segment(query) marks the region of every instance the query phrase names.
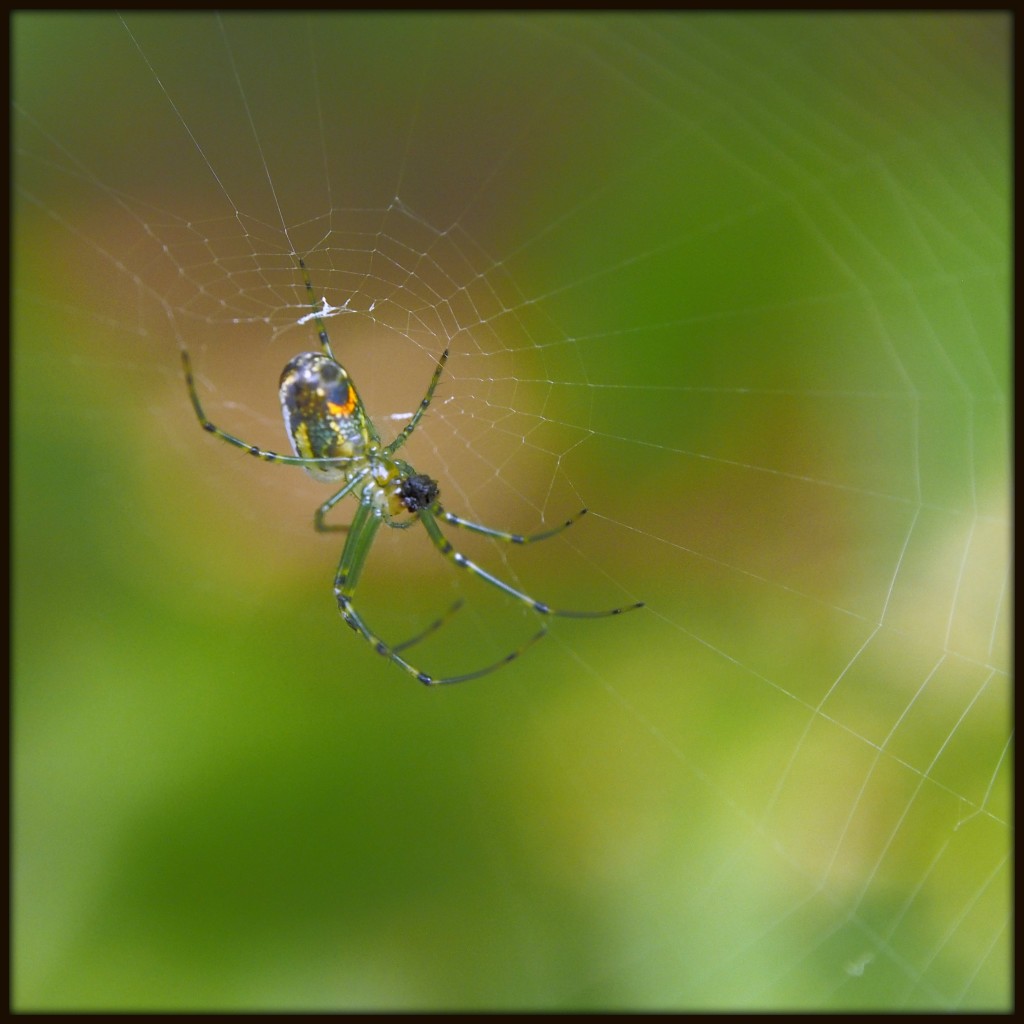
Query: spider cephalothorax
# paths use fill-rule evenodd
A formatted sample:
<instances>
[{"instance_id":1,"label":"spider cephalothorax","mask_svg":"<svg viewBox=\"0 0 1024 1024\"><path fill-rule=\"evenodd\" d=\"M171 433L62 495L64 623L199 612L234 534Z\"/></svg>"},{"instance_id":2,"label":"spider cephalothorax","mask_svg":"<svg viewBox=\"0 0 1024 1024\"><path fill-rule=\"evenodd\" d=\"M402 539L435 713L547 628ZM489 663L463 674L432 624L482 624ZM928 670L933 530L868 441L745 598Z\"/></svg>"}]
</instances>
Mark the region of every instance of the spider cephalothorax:
<instances>
[{"instance_id":1,"label":"spider cephalothorax","mask_svg":"<svg viewBox=\"0 0 1024 1024\"><path fill-rule=\"evenodd\" d=\"M363 406L355 386L345 368L335 359L306 265L298 260L322 351L303 353L291 359L282 372L279 390L282 411L294 454L288 457L252 445L212 424L204 413L195 384L188 352L181 352L191 403L203 429L265 461L301 467L318 481L345 483L315 511L314 526L319 532L347 529L348 533L335 577L334 592L343 620L381 654L426 685L452 683L480 677L517 658L528 647L547 632L546 624L522 645L492 664L466 674L437 678L418 670L400 654L440 627L462 602L414 637L399 644L387 644L370 629L354 606L355 587L381 523L401 530L421 521L434 546L446 559L528 606L541 617L599 618L642 607L642 602L602 611L556 610L497 578L455 550L442 531L437 520L508 543L525 544L547 539L572 525L586 510L553 528L531 535L513 534L470 521L442 509L439 500L438 482L393 456L415 430L431 402L449 355L446 348L438 361L425 395L407 424L386 446ZM355 496L359 506L349 527L327 524L324 516L347 495Z\"/></svg>"},{"instance_id":2,"label":"spider cephalothorax","mask_svg":"<svg viewBox=\"0 0 1024 1024\"><path fill-rule=\"evenodd\" d=\"M439 489L436 481L424 474L415 474L405 479L401 486L399 492L402 503L409 512L414 513L431 506L439 496Z\"/></svg>"}]
</instances>

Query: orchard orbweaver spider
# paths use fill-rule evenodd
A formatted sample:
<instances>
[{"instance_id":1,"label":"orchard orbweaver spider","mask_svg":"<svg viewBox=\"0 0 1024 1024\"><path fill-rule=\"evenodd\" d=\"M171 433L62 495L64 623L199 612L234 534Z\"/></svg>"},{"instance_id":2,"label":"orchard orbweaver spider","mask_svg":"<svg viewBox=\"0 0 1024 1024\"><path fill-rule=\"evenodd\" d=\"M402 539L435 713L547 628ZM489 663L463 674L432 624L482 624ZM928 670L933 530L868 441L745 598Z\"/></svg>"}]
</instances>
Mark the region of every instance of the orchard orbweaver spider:
<instances>
[{"instance_id":1,"label":"orchard orbweaver spider","mask_svg":"<svg viewBox=\"0 0 1024 1024\"><path fill-rule=\"evenodd\" d=\"M393 646L374 634L354 605L355 588L379 526L405 529L420 521L437 550L451 562L525 604L543 617L596 618L620 614L643 606L643 602L603 611L578 611L552 608L497 578L454 549L441 530L437 520L512 544L527 544L552 537L579 520L586 508L553 529L527 535L509 533L466 520L441 508L437 482L394 455L416 429L431 402L450 353L443 351L425 394L413 416L393 441L385 445L365 410L349 374L335 358L306 265L298 260L322 351L296 355L282 371L279 393L284 419L295 455L285 456L259 448L217 427L206 417L198 395L188 352L181 352L188 391L198 422L206 431L264 461L303 467L315 480L342 486L317 509L313 520L316 531L349 530L335 577L334 592L343 620L381 654L425 685L457 683L483 676L514 660L547 632L547 623L525 643L492 664L465 674L436 678L411 665L400 653L441 627L461 605L459 601L443 616L414 638ZM326 525L324 516L346 495L355 496L359 505L350 526Z\"/></svg>"}]
</instances>

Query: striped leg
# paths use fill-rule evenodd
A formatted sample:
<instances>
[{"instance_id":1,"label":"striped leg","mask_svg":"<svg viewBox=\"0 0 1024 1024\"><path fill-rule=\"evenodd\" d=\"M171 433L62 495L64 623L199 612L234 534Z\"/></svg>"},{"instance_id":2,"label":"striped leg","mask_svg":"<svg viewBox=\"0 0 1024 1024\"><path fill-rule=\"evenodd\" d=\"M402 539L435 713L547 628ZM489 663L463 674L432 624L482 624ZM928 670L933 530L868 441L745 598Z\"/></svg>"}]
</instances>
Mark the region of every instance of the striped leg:
<instances>
[{"instance_id":1,"label":"striped leg","mask_svg":"<svg viewBox=\"0 0 1024 1024\"><path fill-rule=\"evenodd\" d=\"M346 624L365 639L378 653L392 661L424 685L443 685L468 681L490 673L518 657L548 631L546 625L520 647L488 666L465 674L446 677L434 677L413 666L398 653L417 642L443 624L458 608L453 608L446 615L411 640L391 647L369 628L353 604L354 593L372 543L381 522L369 506L361 505L353 520L336 575L334 589L340 612Z\"/></svg>"},{"instance_id":2,"label":"striped leg","mask_svg":"<svg viewBox=\"0 0 1024 1024\"><path fill-rule=\"evenodd\" d=\"M512 597L524 603L541 615L574 618L598 618L616 615L643 607L643 602L611 609L598 611L585 611L556 609L529 596L489 573L454 549L442 532L430 510L425 509L420 512L420 518L432 540L442 555L459 567L467 570Z\"/></svg>"}]
</instances>

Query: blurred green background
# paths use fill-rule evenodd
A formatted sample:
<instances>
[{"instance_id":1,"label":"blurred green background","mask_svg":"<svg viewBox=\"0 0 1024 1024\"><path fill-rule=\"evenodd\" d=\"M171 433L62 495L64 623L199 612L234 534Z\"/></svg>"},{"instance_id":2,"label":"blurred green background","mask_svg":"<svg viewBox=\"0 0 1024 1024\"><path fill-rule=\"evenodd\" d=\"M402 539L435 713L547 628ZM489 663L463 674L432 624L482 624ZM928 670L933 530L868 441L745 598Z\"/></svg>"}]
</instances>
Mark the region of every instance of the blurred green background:
<instances>
[{"instance_id":1,"label":"blurred green background","mask_svg":"<svg viewBox=\"0 0 1024 1024\"><path fill-rule=\"evenodd\" d=\"M1009 18L1001 16L134 15L18 14L13 26L13 1007L23 1010L390 1009L1006 1008L1010 999L1009 427ZM289 246L308 253L319 291L376 313L328 323L372 410L414 408L442 344L451 344L450 374L408 457L440 479L448 508L522 531L588 506L586 520L536 551L456 538L471 555L553 605L600 608L643 598L645 611L600 623L564 622L512 667L467 685L428 692L388 665L339 623L329 589L339 544L309 528L324 491L302 474L244 459L198 430L181 380L178 347L193 350L210 416L251 441L282 447L274 384L285 360L313 343ZM468 607L416 656L430 672L464 671L501 656L537 628L530 616L443 563L418 531L384 531L359 592L382 635L400 640L461 597Z\"/></svg>"}]
</instances>

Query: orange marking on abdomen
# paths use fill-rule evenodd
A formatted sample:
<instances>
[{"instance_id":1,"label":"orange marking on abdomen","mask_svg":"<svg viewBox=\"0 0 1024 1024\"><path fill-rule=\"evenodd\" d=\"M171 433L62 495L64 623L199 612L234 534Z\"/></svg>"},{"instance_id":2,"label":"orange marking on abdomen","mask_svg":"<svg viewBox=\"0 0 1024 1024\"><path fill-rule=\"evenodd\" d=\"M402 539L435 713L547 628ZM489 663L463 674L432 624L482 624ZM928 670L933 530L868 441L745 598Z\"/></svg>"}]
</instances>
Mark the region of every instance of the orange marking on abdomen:
<instances>
[{"instance_id":1,"label":"orange marking on abdomen","mask_svg":"<svg viewBox=\"0 0 1024 1024\"><path fill-rule=\"evenodd\" d=\"M353 412L357 404L357 398L354 389L349 386L347 394L347 398L344 404L338 404L327 401L327 407L332 415L348 416Z\"/></svg>"}]
</instances>

